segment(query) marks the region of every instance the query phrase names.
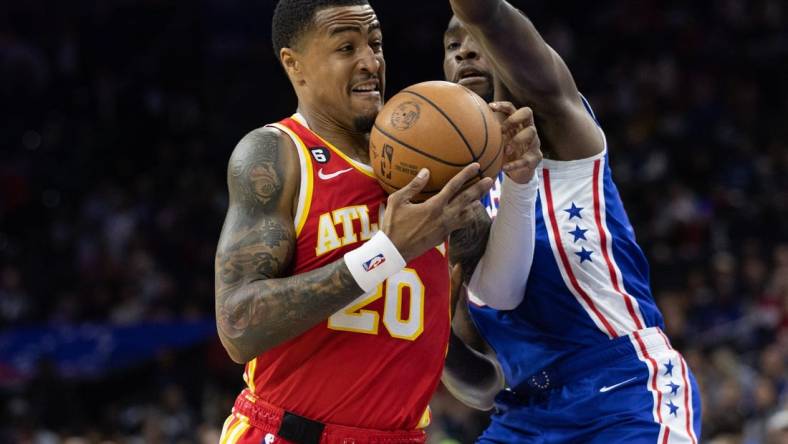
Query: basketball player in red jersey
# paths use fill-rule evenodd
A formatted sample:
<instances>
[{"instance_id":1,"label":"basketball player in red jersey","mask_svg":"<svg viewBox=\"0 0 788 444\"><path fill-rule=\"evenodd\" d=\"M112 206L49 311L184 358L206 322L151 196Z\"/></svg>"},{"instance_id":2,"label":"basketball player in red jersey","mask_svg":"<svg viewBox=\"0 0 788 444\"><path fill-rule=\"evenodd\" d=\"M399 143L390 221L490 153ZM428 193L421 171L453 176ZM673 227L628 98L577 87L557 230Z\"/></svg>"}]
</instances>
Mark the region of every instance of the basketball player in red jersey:
<instances>
[{"instance_id":1,"label":"basketball player in red jersey","mask_svg":"<svg viewBox=\"0 0 788 444\"><path fill-rule=\"evenodd\" d=\"M427 405L440 376L449 333L449 283L446 239L450 233L473 222L481 210L479 198L490 189L491 179L482 179L461 192L462 186L479 172L479 164L471 164L450 181L438 195L420 204L409 202L427 183L429 173L424 169L412 183L387 198L368 166L368 133L382 104L385 75L381 31L373 9L363 0L280 0L273 18L273 44L299 99L298 112L291 117L247 134L234 150L228 166L229 207L216 254L216 311L219 336L233 361L246 364L244 375L246 384L223 428L222 443L424 443L423 427L429 420Z\"/></svg>"}]
</instances>

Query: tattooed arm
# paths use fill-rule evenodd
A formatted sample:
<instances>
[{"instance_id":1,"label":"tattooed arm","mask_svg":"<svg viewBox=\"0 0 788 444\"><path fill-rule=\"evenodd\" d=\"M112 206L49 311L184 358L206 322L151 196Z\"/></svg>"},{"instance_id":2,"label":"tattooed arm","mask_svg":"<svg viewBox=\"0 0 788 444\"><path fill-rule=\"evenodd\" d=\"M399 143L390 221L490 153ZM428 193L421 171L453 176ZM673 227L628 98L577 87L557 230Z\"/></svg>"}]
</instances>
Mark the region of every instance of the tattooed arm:
<instances>
[{"instance_id":1,"label":"tattooed arm","mask_svg":"<svg viewBox=\"0 0 788 444\"><path fill-rule=\"evenodd\" d=\"M299 275L284 277L289 271L295 248L295 234L293 224L293 204L298 192L299 173L298 162L292 142L276 130L264 128L251 132L239 143L231 157L228 172L230 203L218 245L215 262L216 277L215 302L217 325L220 339L233 360L243 364L262 352L302 333L337 311L363 293L341 259L324 267Z\"/></svg>"},{"instance_id":2,"label":"tattooed arm","mask_svg":"<svg viewBox=\"0 0 788 444\"><path fill-rule=\"evenodd\" d=\"M449 262L454 265L460 265L462 269L462 282L467 284L469 281L473 272L485 251L492 223L484 207L480 205L475 207L472 222L467 226L452 233L449 242Z\"/></svg>"},{"instance_id":3,"label":"tattooed arm","mask_svg":"<svg viewBox=\"0 0 788 444\"><path fill-rule=\"evenodd\" d=\"M276 130L264 128L253 131L240 142L231 156L228 172L230 203L217 249L215 261L216 286L215 291L215 307L219 337L234 362L245 363L261 353L301 334L325 319L363 294L343 259L306 273L289 276L296 241L293 223L293 210L300 177L296 150L291 141ZM492 185L491 179L483 179L464 189L463 185L479 173L479 164L472 164L465 168L447 183L441 192L422 203L413 203L409 200L421 191L430 179L426 171L389 197L380 227L407 262L445 240L450 232L468 224L472 213L468 211Z\"/></svg>"}]
</instances>

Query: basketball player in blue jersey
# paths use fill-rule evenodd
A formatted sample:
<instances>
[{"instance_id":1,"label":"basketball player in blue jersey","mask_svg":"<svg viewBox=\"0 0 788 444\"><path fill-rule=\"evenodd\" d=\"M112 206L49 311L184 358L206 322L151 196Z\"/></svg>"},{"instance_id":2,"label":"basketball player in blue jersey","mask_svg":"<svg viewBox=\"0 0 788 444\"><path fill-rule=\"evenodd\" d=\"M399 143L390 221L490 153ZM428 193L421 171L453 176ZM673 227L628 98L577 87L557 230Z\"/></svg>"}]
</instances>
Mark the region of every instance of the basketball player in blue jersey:
<instances>
[{"instance_id":1,"label":"basketball player in blue jersey","mask_svg":"<svg viewBox=\"0 0 788 444\"><path fill-rule=\"evenodd\" d=\"M488 100L504 100L533 109L545 157L535 174L539 190L533 204L533 219L521 218L523 231L536 230L532 245L522 245L534 253L524 292L499 295L496 286L480 286L478 276L486 272L520 274L519 264L492 263L486 258L476 267L468 284L469 313L479 333L495 351L507 386L495 396L491 424L478 441L484 443L697 443L700 436L700 396L692 372L665 335L663 320L650 292L647 261L638 245L612 177L605 135L560 56L546 44L528 18L504 0L450 0L454 15L444 36L446 78L470 88ZM479 359L462 360L451 354L447 359L443 382L463 401L478 408L491 408L496 376L490 365L471 368ZM502 195L494 189L485 201L491 215L495 216ZM487 382L481 389L475 382L480 378Z\"/></svg>"}]
</instances>

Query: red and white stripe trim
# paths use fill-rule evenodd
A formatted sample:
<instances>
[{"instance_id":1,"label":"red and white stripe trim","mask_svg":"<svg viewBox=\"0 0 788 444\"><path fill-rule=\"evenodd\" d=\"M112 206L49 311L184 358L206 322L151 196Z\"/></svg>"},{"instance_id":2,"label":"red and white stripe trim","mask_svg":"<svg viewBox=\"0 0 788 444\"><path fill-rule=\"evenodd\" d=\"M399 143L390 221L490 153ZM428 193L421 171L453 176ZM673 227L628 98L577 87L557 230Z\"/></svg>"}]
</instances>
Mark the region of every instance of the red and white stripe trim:
<instances>
[{"instance_id":1,"label":"red and white stripe trim","mask_svg":"<svg viewBox=\"0 0 788 444\"><path fill-rule=\"evenodd\" d=\"M697 444L697 437L695 433L693 425L694 421L694 412L692 398L692 392L688 377L688 366L682 355L674 350L665 334L660 329L658 331L666 347L674 352L678 359L681 365L681 372L683 387L688 389L683 390L683 400L685 423L685 428L691 440L692 444Z\"/></svg>"},{"instance_id":2,"label":"red and white stripe trim","mask_svg":"<svg viewBox=\"0 0 788 444\"><path fill-rule=\"evenodd\" d=\"M614 259L612 249L612 236L607 227L606 218L606 212L604 194L604 176L602 168L602 163L604 158L594 161L593 174L594 180L593 184L594 212L594 217L600 237L600 242L602 246L602 251L609 273L611 283L616 292L621 296L625 303L628 312L635 324L638 330L644 328L645 322L642 317L637 300L623 290L623 280L621 271Z\"/></svg>"},{"instance_id":3,"label":"red and white stripe trim","mask_svg":"<svg viewBox=\"0 0 788 444\"><path fill-rule=\"evenodd\" d=\"M613 255L611 234L606 222L604 187L604 155L573 163L571 169L554 168L542 168L542 211L555 259L566 285L599 329L612 339L643 328L645 324L637 300L624 290L622 275ZM578 241L569 233L578 227L585 230L585 239ZM582 248L591 252L591 260L581 261L576 255ZM574 205L583 209L580 217L573 217L565 210Z\"/></svg>"},{"instance_id":4,"label":"red and white stripe trim","mask_svg":"<svg viewBox=\"0 0 788 444\"><path fill-rule=\"evenodd\" d=\"M694 429L694 414L692 404L692 390L688 378L688 367L680 354L671 347L669 342L660 329L654 327L634 332L629 336L640 360L647 366L649 373L648 391L652 393L653 403L652 410L654 421L660 425L660 432L657 442L661 444L698 444ZM669 364L673 368L671 373L666 372ZM675 392L671 389L671 384L678 386ZM672 415L670 404L677 410Z\"/></svg>"}]
</instances>

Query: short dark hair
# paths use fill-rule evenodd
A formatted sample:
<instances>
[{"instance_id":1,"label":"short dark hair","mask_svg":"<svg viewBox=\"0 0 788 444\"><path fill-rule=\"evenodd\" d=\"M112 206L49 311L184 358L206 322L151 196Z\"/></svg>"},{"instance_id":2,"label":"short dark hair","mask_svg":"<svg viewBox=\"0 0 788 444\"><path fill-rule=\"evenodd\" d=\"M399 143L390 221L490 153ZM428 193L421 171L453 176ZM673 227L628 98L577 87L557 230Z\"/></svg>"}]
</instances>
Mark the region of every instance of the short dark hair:
<instances>
[{"instance_id":1,"label":"short dark hair","mask_svg":"<svg viewBox=\"0 0 788 444\"><path fill-rule=\"evenodd\" d=\"M272 23L272 39L274 54L278 59L281 48L294 46L303 33L312 25L316 11L323 8L335 6L352 6L369 4L367 0L280 0L275 7Z\"/></svg>"}]
</instances>

